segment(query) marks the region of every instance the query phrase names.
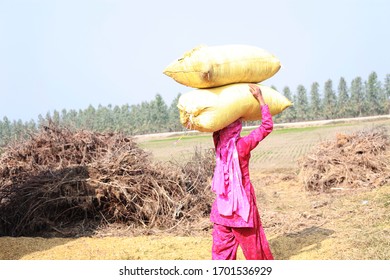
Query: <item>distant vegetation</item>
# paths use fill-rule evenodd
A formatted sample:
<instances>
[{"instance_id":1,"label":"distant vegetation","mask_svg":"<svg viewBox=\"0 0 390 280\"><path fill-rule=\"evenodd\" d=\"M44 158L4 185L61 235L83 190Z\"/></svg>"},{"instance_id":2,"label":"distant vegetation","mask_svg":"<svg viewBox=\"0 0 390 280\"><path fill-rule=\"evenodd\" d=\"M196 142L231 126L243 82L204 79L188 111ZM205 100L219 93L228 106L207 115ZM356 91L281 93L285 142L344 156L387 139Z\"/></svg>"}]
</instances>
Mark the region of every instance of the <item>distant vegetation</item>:
<instances>
[{"instance_id":1,"label":"distant vegetation","mask_svg":"<svg viewBox=\"0 0 390 280\"><path fill-rule=\"evenodd\" d=\"M96 108L91 105L87 109L73 110L66 110L47 112L45 116L39 115L37 119L26 122L19 120L10 120L5 116L0 122L0 146L4 145L11 141L25 138L32 132L51 121L57 124L72 128L89 130L97 132L121 132L127 135L135 135L153 133L179 131L184 130L179 120L179 113L176 105L180 95L179 93L169 106L158 93L153 100L135 105L126 104L121 106L100 106ZM376 72L372 72L365 82L360 76L353 79L349 85L343 77L339 79L337 88L331 79L327 80L322 89L317 81L311 85L310 89L306 89L303 85L299 85L294 92L287 86L281 90L277 89L293 102L294 106L290 107L280 114L274 117L275 123L282 123L302 121L364 116L390 114L390 74L387 74L383 83L379 81Z\"/></svg>"}]
</instances>

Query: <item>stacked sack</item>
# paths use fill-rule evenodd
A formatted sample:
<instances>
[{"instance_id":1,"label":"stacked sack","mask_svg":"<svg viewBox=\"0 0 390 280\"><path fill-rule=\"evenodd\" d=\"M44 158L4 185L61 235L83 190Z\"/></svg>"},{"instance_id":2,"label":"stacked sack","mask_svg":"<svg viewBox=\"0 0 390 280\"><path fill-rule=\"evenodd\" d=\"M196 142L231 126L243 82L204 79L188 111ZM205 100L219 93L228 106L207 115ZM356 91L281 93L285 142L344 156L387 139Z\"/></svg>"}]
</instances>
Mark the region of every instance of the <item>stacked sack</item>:
<instances>
[{"instance_id":1,"label":"stacked sack","mask_svg":"<svg viewBox=\"0 0 390 280\"><path fill-rule=\"evenodd\" d=\"M186 128L198 130L204 132L213 132L221 129L240 118L244 120L261 120L261 113L259 104L249 90L248 83L259 83L273 76L280 68L280 62L275 56L260 48L244 45L201 46L191 50L165 68L164 73L178 82L195 89L182 95L179 99L178 106L180 113L180 121ZM274 89L263 85L259 85L266 103L269 107L272 115L280 113L293 104L288 99Z\"/></svg>"}]
</instances>

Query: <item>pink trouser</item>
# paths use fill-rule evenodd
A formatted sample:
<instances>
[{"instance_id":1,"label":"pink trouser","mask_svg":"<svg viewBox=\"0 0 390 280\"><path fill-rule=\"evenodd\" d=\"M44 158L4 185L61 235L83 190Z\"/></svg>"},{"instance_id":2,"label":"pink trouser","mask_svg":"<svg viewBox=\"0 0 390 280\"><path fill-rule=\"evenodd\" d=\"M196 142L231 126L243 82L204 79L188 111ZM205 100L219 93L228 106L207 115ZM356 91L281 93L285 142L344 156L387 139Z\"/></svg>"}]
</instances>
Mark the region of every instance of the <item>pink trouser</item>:
<instances>
[{"instance_id":1,"label":"pink trouser","mask_svg":"<svg viewBox=\"0 0 390 280\"><path fill-rule=\"evenodd\" d=\"M213 234L212 259L215 260L235 260L238 247L240 244L244 255L247 260L274 260L263 229L261 223L260 224L256 218L255 227L247 228L230 227L217 224L214 224L212 236Z\"/></svg>"}]
</instances>

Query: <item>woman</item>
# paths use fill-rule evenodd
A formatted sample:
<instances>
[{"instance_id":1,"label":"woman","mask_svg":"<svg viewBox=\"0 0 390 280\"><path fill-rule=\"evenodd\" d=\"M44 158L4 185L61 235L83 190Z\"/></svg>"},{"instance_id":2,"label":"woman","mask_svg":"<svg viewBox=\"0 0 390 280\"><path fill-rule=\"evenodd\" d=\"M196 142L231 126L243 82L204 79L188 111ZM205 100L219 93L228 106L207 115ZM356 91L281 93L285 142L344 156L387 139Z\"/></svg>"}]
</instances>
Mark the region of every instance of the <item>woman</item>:
<instances>
[{"instance_id":1,"label":"woman","mask_svg":"<svg viewBox=\"0 0 390 280\"><path fill-rule=\"evenodd\" d=\"M254 84L250 84L249 89L260 105L262 116L262 121L261 126L251 132L248 136L240 137L242 126L241 120L238 120L226 127L218 131L213 133L214 142L216 153L216 164L212 184L212 189L216 194L216 198L211 211L210 219L214 223L213 232L212 259L219 260L236 259L236 255L239 244L246 259L254 259L258 260L267 259L273 259L261 222L256 203L256 198L254 189L250 181L249 168L250 151L256 147L273 129L273 121L268 106L264 101L260 88Z\"/></svg>"}]
</instances>

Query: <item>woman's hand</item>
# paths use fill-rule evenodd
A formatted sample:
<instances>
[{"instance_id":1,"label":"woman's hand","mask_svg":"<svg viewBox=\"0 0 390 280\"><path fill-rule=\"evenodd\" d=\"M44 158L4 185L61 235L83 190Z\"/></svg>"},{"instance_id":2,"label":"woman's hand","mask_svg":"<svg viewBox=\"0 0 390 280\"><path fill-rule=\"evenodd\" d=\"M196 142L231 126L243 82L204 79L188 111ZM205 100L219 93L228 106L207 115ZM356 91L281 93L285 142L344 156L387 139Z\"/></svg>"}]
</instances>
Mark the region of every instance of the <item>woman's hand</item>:
<instances>
[{"instance_id":1,"label":"woman's hand","mask_svg":"<svg viewBox=\"0 0 390 280\"><path fill-rule=\"evenodd\" d=\"M257 100L259 101L260 105L265 105L265 102L263 98L261 90L259 86L254 84L249 84L250 91Z\"/></svg>"}]
</instances>

